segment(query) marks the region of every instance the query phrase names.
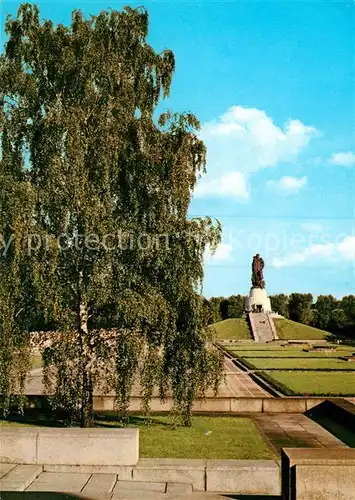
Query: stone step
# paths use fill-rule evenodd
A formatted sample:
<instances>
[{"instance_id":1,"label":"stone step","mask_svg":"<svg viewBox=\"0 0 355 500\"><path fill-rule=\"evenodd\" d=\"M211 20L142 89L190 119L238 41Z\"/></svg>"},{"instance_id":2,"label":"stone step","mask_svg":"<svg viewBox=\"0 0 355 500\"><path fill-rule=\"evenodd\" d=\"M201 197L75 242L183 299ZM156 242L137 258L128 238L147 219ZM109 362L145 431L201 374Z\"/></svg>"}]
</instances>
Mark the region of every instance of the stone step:
<instances>
[{"instance_id":1,"label":"stone step","mask_svg":"<svg viewBox=\"0 0 355 500\"><path fill-rule=\"evenodd\" d=\"M197 459L193 460L175 459L155 459L141 458L133 471L133 481L147 481L171 483L182 483L193 484L193 491L203 491L205 488L205 471L206 461Z\"/></svg>"},{"instance_id":2,"label":"stone step","mask_svg":"<svg viewBox=\"0 0 355 500\"><path fill-rule=\"evenodd\" d=\"M167 484L166 493L168 494L181 495L192 494L193 490L192 484L190 483L184 483L168 482Z\"/></svg>"},{"instance_id":3,"label":"stone step","mask_svg":"<svg viewBox=\"0 0 355 500\"><path fill-rule=\"evenodd\" d=\"M18 465L10 469L8 473L3 476L0 481L0 492L11 491L23 491L42 473L43 467L39 465Z\"/></svg>"},{"instance_id":4,"label":"stone step","mask_svg":"<svg viewBox=\"0 0 355 500\"><path fill-rule=\"evenodd\" d=\"M123 491L142 491L153 492L166 493L166 482L155 482L133 481L117 481L113 490L114 495Z\"/></svg>"},{"instance_id":5,"label":"stone step","mask_svg":"<svg viewBox=\"0 0 355 500\"><path fill-rule=\"evenodd\" d=\"M268 315L264 313L249 313L249 320L254 338L256 342L269 342L275 339L274 331L271 323L272 319Z\"/></svg>"},{"instance_id":6,"label":"stone step","mask_svg":"<svg viewBox=\"0 0 355 500\"><path fill-rule=\"evenodd\" d=\"M74 493L80 493L89 480L91 475L82 473L59 473L43 472L27 489L26 491L49 492Z\"/></svg>"},{"instance_id":7,"label":"stone step","mask_svg":"<svg viewBox=\"0 0 355 500\"><path fill-rule=\"evenodd\" d=\"M111 493L116 483L117 475L113 474L96 473L92 475L82 491L82 493L88 496L98 494L106 494Z\"/></svg>"},{"instance_id":8,"label":"stone step","mask_svg":"<svg viewBox=\"0 0 355 500\"><path fill-rule=\"evenodd\" d=\"M14 464L0 463L0 479L4 476L12 469L16 467L16 464Z\"/></svg>"}]
</instances>

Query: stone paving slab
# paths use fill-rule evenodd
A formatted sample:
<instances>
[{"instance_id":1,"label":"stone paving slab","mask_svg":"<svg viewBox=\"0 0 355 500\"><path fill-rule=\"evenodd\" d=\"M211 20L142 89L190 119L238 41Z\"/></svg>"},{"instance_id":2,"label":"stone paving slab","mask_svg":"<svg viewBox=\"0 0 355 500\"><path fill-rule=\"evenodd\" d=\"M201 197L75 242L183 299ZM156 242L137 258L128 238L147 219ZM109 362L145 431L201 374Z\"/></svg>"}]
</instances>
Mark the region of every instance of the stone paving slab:
<instances>
[{"instance_id":1,"label":"stone paving slab","mask_svg":"<svg viewBox=\"0 0 355 500\"><path fill-rule=\"evenodd\" d=\"M166 482L155 482L133 481L117 481L117 482L113 490L113 494L118 494L123 491L137 491L158 492L165 493L166 489Z\"/></svg>"},{"instance_id":2,"label":"stone paving slab","mask_svg":"<svg viewBox=\"0 0 355 500\"><path fill-rule=\"evenodd\" d=\"M253 416L255 421L263 433L276 449L278 451L284 447L298 447L321 448L347 448L347 445L318 424L309 419L306 415L296 413L294 414L260 414Z\"/></svg>"},{"instance_id":3,"label":"stone paving slab","mask_svg":"<svg viewBox=\"0 0 355 500\"><path fill-rule=\"evenodd\" d=\"M80 493L89 480L91 476L90 474L66 473L59 473L43 472L27 489L26 491L44 491L48 492L52 491L56 492L75 493Z\"/></svg>"},{"instance_id":4,"label":"stone paving slab","mask_svg":"<svg viewBox=\"0 0 355 500\"><path fill-rule=\"evenodd\" d=\"M7 491L23 491L42 473L43 467L38 465L18 465L13 468L5 475L4 475L0 481L0 492Z\"/></svg>"},{"instance_id":5,"label":"stone paving slab","mask_svg":"<svg viewBox=\"0 0 355 500\"><path fill-rule=\"evenodd\" d=\"M87 483L82 491L83 494L89 494L91 495L97 493L104 494L111 493L115 485L118 477L114 474L93 474Z\"/></svg>"}]
</instances>

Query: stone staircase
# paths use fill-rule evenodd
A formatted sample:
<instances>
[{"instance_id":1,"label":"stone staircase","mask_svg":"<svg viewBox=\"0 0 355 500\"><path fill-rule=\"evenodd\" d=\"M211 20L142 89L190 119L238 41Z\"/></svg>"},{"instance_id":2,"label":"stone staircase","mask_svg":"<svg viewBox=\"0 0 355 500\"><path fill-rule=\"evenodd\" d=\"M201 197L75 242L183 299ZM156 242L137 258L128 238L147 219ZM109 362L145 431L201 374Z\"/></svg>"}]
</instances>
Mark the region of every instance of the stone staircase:
<instances>
[{"instance_id":1,"label":"stone staircase","mask_svg":"<svg viewBox=\"0 0 355 500\"><path fill-rule=\"evenodd\" d=\"M264 313L249 313L249 320L251 328L255 342L262 343L270 342L276 339L276 331L271 318L268 314Z\"/></svg>"}]
</instances>

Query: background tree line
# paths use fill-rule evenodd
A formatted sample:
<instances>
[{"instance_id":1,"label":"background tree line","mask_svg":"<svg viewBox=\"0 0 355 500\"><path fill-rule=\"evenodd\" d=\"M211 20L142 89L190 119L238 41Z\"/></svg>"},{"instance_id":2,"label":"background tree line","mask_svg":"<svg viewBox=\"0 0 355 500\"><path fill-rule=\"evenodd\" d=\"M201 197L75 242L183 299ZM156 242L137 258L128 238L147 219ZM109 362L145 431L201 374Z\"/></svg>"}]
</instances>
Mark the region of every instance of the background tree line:
<instances>
[{"instance_id":1,"label":"background tree line","mask_svg":"<svg viewBox=\"0 0 355 500\"><path fill-rule=\"evenodd\" d=\"M339 336L355 337L355 295L350 295L346 296L341 299L336 298L331 295L321 295L314 301L313 294L291 293L290 295L282 294L278 294L270 296L273 311L278 313L287 318L300 323L318 328ZM209 308L209 321L212 323L230 318L238 318L243 316L245 296L239 295L233 295L229 297L212 297L208 300Z\"/></svg>"}]
</instances>

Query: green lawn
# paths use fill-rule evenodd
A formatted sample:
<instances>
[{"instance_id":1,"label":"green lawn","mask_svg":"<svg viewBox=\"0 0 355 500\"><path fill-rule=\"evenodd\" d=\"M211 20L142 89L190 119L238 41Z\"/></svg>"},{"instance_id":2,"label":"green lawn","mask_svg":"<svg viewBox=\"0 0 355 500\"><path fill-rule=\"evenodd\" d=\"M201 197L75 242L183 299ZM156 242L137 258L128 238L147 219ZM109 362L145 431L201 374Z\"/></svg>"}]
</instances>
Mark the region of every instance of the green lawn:
<instances>
[{"instance_id":1,"label":"green lawn","mask_svg":"<svg viewBox=\"0 0 355 500\"><path fill-rule=\"evenodd\" d=\"M355 396L355 372L341 372L309 371L300 371L296 373L293 371L266 371L261 372L262 376L272 383L277 388L278 388L287 395L304 395L327 396Z\"/></svg>"},{"instance_id":2,"label":"green lawn","mask_svg":"<svg viewBox=\"0 0 355 500\"><path fill-rule=\"evenodd\" d=\"M247 323L246 323L245 319L239 318L231 318L216 323L210 326L215 329L216 339L221 340L252 340Z\"/></svg>"},{"instance_id":3,"label":"green lawn","mask_svg":"<svg viewBox=\"0 0 355 500\"><path fill-rule=\"evenodd\" d=\"M257 369L280 369L284 370L291 369L312 369L325 370L323 369L332 370L355 370L355 363L348 362L332 358L328 359L322 358L270 358L241 358L246 360L248 364Z\"/></svg>"},{"instance_id":4,"label":"green lawn","mask_svg":"<svg viewBox=\"0 0 355 500\"><path fill-rule=\"evenodd\" d=\"M231 351L262 351L266 352L270 351L291 352L295 352L310 348L307 342L300 344L291 344L283 345L273 342L265 344L261 343L244 343L240 342L240 343L233 345L228 345L227 349ZM355 345L351 346L351 345L327 343L322 343L322 346L332 347L340 351L355 352Z\"/></svg>"},{"instance_id":5,"label":"green lawn","mask_svg":"<svg viewBox=\"0 0 355 500\"><path fill-rule=\"evenodd\" d=\"M243 350L250 351L282 351L286 349L280 345L275 344L271 343L266 344L258 343L239 343L236 345L228 345L227 349L229 350L227 351L245 351ZM301 347L297 346L298 350Z\"/></svg>"},{"instance_id":6,"label":"green lawn","mask_svg":"<svg viewBox=\"0 0 355 500\"><path fill-rule=\"evenodd\" d=\"M192 417L192 427L180 427L174 428L169 417L160 416L150 418L150 424L142 417L131 417L128 427L140 427L140 456L152 458L184 458L207 459L273 459L278 458L261 435L251 419L239 417ZM118 424L106 419L96 422L100 426L112 426ZM14 422L5 422L0 425L0 433L2 425L22 425Z\"/></svg>"},{"instance_id":7,"label":"green lawn","mask_svg":"<svg viewBox=\"0 0 355 500\"><path fill-rule=\"evenodd\" d=\"M308 359L310 358L331 359L338 358L336 357L349 355L349 351L341 349L337 350L333 352L305 352L300 349L291 348L289 349L284 348L284 350L271 350L267 351L265 350L261 351L253 350L244 350L232 349L228 347L228 351L235 357L258 358L300 358L304 358Z\"/></svg>"},{"instance_id":8,"label":"green lawn","mask_svg":"<svg viewBox=\"0 0 355 500\"><path fill-rule=\"evenodd\" d=\"M275 328L276 328L279 338L285 340L318 340L325 339L330 336L329 332L328 332L286 319L274 319Z\"/></svg>"},{"instance_id":9,"label":"green lawn","mask_svg":"<svg viewBox=\"0 0 355 500\"><path fill-rule=\"evenodd\" d=\"M260 434L252 420L245 418L211 417L194 417L192 427L186 428L181 427L174 429L167 425L168 418L158 417L150 428L140 426L140 438L141 456L155 458L163 457L172 458L230 459L262 459L273 458L273 453Z\"/></svg>"}]
</instances>

